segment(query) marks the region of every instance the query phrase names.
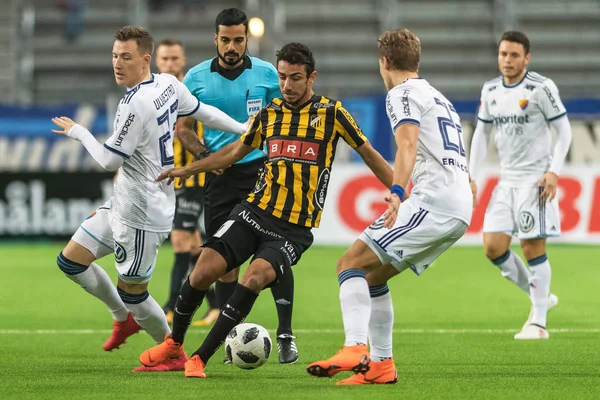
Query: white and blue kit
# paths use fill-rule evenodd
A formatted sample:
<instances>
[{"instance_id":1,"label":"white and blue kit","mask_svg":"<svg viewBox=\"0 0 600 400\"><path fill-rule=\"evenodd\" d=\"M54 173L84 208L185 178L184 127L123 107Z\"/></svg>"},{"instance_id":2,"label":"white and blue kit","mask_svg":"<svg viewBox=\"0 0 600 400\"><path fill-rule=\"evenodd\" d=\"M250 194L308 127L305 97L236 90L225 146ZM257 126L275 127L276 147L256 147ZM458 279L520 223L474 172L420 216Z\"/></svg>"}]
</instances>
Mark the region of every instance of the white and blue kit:
<instances>
[{"instance_id":1,"label":"white and blue kit","mask_svg":"<svg viewBox=\"0 0 600 400\"><path fill-rule=\"evenodd\" d=\"M419 126L419 132L416 161L412 175L413 188L409 198L400 205L396 222L390 230L383 227L383 215L362 233L360 237L379 257L383 264L390 263L400 270L411 268L418 276L437 258L454 243L464 235L470 223L473 207L460 119L451 103L424 79L409 79L390 90L387 96L387 112L393 132L402 124L413 124Z\"/></svg>"},{"instance_id":2,"label":"white and blue kit","mask_svg":"<svg viewBox=\"0 0 600 400\"><path fill-rule=\"evenodd\" d=\"M478 114L478 125L474 135L471 151L470 169L475 179L485 154L489 137L493 134L494 143L498 150L500 175L498 184L494 190L485 215L483 233L501 232L510 235L516 234L519 239L531 239L558 236L560 232L560 217L557 197L548 202L539 197L543 189L537 185L545 172L552 171L558 175L570 142L570 130L565 108L560 99L557 87L552 80L528 70L522 80L512 85L507 85L501 76L486 82L483 86ZM556 125L558 131L569 131L567 143L563 153L553 160L551 125Z\"/></svg>"},{"instance_id":3,"label":"white and blue kit","mask_svg":"<svg viewBox=\"0 0 600 400\"><path fill-rule=\"evenodd\" d=\"M68 132L69 136L81 141L92 156L107 170L119 170L114 186L114 193L111 199L82 223L71 239L91 251L97 259L114 252L116 265L120 279L125 282L140 284L149 281L155 266L158 249L171 230L175 207L175 189L165 181L157 182L158 176L174 166L173 149L174 128L178 117L191 116L213 126L241 134L247 128L213 107L199 102L182 83L173 76L166 74L153 74L149 80L140 83L127 91L119 104L115 118L112 136L101 146L86 128L77 125Z\"/></svg>"}]
</instances>

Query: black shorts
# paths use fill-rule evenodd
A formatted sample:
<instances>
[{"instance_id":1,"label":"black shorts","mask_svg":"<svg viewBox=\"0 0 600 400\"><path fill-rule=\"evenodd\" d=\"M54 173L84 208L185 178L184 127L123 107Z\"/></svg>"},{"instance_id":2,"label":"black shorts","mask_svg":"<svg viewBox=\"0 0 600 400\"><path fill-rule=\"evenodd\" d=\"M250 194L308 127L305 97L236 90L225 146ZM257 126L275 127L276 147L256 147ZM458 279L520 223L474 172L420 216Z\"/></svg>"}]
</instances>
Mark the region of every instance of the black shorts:
<instances>
[{"instance_id":1,"label":"black shorts","mask_svg":"<svg viewBox=\"0 0 600 400\"><path fill-rule=\"evenodd\" d=\"M173 230L184 230L192 232L199 230L199 219L205 206L204 203L204 191L202 187L196 187L194 188L185 188L181 189L176 192L176 206L173 224Z\"/></svg>"},{"instance_id":2,"label":"black shorts","mask_svg":"<svg viewBox=\"0 0 600 400\"><path fill-rule=\"evenodd\" d=\"M204 189L206 205L205 208L205 221L206 233L208 237L212 237L217 230L227 221L233 208L245 200L255 187L259 172L264 165L264 158L250 162L241 164L236 164L226 169L222 175L206 174L206 180Z\"/></svg>"},{"instance_id":3,"label":"black shorts","mask_svg":"<svg viewBox=\"0 0 600 400\"><path fill-rule=\"evenodd\" d=\"M238 267L252 256L252 261L258 258L268 261L273 267L277 276L277 281L294 265L299 261L303 252L309 248L313 241L313 236L310 228L296 225L272 216L254 205L245 202L237 205L231 212L228 220L204 246L219 252L226 259L228 272Z\"/></svg>"}]
</instances>

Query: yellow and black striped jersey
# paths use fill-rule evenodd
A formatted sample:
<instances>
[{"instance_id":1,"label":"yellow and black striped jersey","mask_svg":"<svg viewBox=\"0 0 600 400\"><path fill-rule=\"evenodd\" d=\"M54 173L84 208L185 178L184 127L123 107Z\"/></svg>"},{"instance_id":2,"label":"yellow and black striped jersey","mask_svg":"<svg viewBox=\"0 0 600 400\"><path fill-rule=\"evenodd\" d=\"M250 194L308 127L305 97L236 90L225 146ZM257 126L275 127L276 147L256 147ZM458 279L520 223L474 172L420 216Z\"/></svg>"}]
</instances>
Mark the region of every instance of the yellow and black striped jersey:
<instances>
[{"instance_id":1,"label":"yellow and black striped jersey","mask_svg":"<svg viewBox=\"0 0 600 400\"><path fill-rule=\"evenodd\" d=\"M186 151L176 134L173 142L174 150L174 163L175 167L183 167L188 165L197 160L192 154ZM203 187L205 183L205 173L199 173L199 174L190 176L189 178L183 181L179 178L175 179L174 186L175 189ZM195 129L200 139L203 137L203 127L200 122L196 122Z\"/></svg>"},{"instance_id":2,"label":"yellow and black striped jersey","mask_svg":"<svg viewBox=\"0 0 600 400\"><path fill-rule=\"evenodd\" d=\"M255 205L276 217L291 223L307 227L319 227L337 144L340 137L355 149L368 141L354 119L343 107L341 102L324 97L315 95L305 104L297 108L290 108L283 99L277 98L255 115L248 130L240 139L247 145L261 150L266 143L268 156L255 188L247 198L248 202Z\"/></svg>"}]
</instances>

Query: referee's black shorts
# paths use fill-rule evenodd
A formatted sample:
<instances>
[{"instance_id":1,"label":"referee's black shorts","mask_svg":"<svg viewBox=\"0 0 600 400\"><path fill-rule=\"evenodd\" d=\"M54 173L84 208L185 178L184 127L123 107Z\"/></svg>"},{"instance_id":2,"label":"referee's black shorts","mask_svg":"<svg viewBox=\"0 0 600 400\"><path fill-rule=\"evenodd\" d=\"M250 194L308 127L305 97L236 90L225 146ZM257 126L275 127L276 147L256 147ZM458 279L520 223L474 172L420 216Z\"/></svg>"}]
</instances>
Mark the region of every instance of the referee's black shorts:
<instances>
[{"instance_id":1,"label":"referee's black shorts","mask_svg":"<svg viewBox=\"0 0 600 400\"><path fill-rule=\"evenodd\" d=\"M264 164L264 159L259 159L247 163L239 164L235 164L225 170L222 175L215 175L211 173L207 173L204 189L205 201L205 225L207 237L212 237L217 230L228 220L229 215L235 206L245 200L254 188L260 171Z\"/></svg>"},{"instance_id":2,"label":"referee's black shorts","mask_svg":"<svg viewBox=\"0 0 600 400\"><path fill-rule=\"evenodd\" d=\"M175 214L173 222L173 230L183 230L193 232L200 229L199 224L199 218L205 206L204 197L204 191L202 187L195 187L191 188L184 188L176 190L176 203Z\"/></svg>"}]
</instances>

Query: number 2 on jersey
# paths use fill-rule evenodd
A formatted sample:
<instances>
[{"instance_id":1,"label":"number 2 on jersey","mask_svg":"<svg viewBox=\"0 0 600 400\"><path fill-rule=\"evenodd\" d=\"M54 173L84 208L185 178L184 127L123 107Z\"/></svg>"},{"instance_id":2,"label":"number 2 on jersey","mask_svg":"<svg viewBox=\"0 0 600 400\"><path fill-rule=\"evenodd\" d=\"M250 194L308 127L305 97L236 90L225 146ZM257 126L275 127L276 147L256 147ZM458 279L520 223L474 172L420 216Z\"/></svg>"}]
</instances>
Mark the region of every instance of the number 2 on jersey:
<instances>
[{"instance_id":1,"label":"number 2 on jersey","mask_svg":"<svg viewBox=\"0 0 600 400\"><path fill-rule=\"evenodd\" d=\"M462 156L466 156L462 141L462 129L460 123L455 122L451 112L456 112L452 105L443 102L437 98L434 98L436 103L444 108L448 114L448 118L444 117L438 117L438 126L443 139L444 149L456 152ZM451 141L449 129L450 128L454 129L457 133L458 139L458 143Z\"/></svg>"},{"instance_id":2,"label":"number 2 on jersey","mask_svg":"<svg viewBox=\"0 0 600 400\"><path fill-rule=\"evenodd\" d=\"M159 126L160 126L166 123L166 133L159 138L159 145L161 156L161 162L162 166L174 165L173 146L171 134L171 130L173 130L174 132L176 120L173 125L172 129L170 123L170 113L177 112L177 108L178 104L176 100L176 102L160 116L157 118L157 122Z\"/></svg>"}]
</instances>

